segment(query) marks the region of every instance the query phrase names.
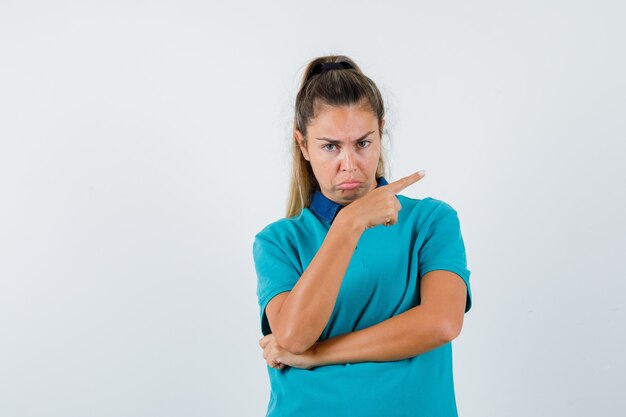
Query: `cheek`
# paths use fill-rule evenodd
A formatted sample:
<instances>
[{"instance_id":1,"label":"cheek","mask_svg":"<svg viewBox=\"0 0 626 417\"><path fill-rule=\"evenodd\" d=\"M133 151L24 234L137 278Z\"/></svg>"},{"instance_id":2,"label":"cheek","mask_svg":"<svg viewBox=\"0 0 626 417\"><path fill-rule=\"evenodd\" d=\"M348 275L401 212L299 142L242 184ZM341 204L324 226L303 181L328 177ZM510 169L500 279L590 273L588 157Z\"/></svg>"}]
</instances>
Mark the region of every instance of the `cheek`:
<instances>
[{"instance_id":1,"label":"cheek","mask_svg":"<svg viewBox=\"0 0 626 417\"><path fill-rule=\"evenodd\" d=\"M316 178L321 178L327 175L326 173L329 171L329 167L330 165L329 161L325 161L318 156L316 157L311 159L311 166Z\"/></svg>"},{"instance_id":2,"label":"cheek","mask_svg":"<svg viewBox=\"0 0 626 417\"><path fill-rule=\"evenodd\" d=\"M333 181L339 171L340 164L335 158L331 159L329 158L328 160L324 160L316 159L312 165L313 172L318 183L324 186L329 186Z\"/></svg>"}]
</instances>

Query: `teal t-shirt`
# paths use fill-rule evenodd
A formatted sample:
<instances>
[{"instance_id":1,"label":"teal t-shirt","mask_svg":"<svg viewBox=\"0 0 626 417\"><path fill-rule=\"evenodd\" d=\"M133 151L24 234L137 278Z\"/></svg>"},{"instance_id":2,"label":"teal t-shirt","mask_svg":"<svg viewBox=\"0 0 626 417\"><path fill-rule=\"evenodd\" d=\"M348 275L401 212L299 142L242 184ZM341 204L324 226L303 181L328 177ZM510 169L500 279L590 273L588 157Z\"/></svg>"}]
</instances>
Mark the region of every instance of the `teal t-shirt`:
<instances>
[{"instance_id":1,"label":"teal t-shirt","mask_svg":"<svg viewBox=\"0 0 626 417\"><path fill-rule=\"evenodd\" d=\"M432 198L416 199L398 195L402 208L398 214L398 222L391 226L379 226L365 230L359 240L341 285L333 312L319 339L323 340L372 326L420 304L420 280L425 273L434 270L448 270L456 273L467 285L466 313L471 307L470 271L466 265L466 255L457 212L446 202ZM266 417L333 417L337 416L372 417L440 417L457 416L454 388L451 342L432 350L400 361L335 364L308 369L290 367L280 370L267 366L271 387L271 393ZM319 249L331 224L305 207L297 217L279 219L267 226L254 237L253 254L258 279L257 294L260 307L262 335L272 333L264 309L275 295L292 289Z\"/></svg>"}]
</instances>

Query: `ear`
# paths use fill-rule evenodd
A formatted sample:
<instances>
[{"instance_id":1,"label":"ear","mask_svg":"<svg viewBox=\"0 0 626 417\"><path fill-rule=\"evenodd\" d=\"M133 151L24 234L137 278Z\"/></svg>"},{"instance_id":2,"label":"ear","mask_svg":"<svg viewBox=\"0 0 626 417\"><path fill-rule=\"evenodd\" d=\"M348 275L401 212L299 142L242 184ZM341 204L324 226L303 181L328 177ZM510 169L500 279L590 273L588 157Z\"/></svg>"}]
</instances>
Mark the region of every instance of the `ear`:
<instances>
[{"instance_id":1,"label":"ear","mask_svg":"<svg viewBox=\"0 0 626 417\"><path fill-rule=\"evenodd\" d=\"M384 131L385 119L382 119L380 124L380 128L381 138L382 136L382 132Z\"/></svg>"},{"instance_id":2,"label":"ear","mask_svg":"<svg viewBox=\"0 0 626 417\"><path fill-rule=\"evenodd\" d=\"M310 161L310 160L306 146L306 141L304 137L301 132L297 129L294 132L295 139L297 142L302 153L304 158L308 161Z\"/></svg>"}]
</instances>

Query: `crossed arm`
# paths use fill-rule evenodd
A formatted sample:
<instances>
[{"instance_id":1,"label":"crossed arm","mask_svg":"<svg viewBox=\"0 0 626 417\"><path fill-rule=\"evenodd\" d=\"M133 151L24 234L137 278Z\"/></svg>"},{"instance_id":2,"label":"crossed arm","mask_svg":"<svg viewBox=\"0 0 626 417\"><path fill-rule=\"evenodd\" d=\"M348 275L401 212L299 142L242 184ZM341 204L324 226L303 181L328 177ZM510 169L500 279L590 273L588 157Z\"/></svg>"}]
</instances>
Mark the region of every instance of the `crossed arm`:
<instances>
[{"instance_id":1,"label":"crossed arm","mask_svg":"<svg viewBox=\"0 0 626 417\"><path fill-rule=\"evenodd\" d=\"M428 271L422 278L421 289L422 304L375 325L358 331L331 338L315 344L313 348L319 364L327 364L372 361L393 361L415 356L445 344L457 337L461 331L464 315L466 299L466 286L462 279L455 273L443 270Z\"/></svg>"},{"instance_id":2,"label":"crossed arm","mask_svg":"<svg viewBox=\"0 0 626 417\"><path fill-rule=\"evenodd\" d=\"M315 343L309 350L301 354L314 366L371 361L395 361L415 356L443 345L457 337L461 331L465 309L467 288L464 282L456 273L445 270L435 270L427 273L422 277L420 290L421 294L421 304L373 326Z\"/></svg>"}]
</instances>

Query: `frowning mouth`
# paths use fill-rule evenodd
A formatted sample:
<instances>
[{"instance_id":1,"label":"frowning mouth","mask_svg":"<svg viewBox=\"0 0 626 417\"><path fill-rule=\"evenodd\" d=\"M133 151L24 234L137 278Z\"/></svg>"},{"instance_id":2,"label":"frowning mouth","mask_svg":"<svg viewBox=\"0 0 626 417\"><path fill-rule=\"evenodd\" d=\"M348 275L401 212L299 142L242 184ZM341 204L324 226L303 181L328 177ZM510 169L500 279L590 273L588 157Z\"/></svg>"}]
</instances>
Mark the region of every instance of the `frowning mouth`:
<instances>
[{"instance_id":1,"label":"frowning mouth","mask_svg":"<svg viewBox=\"0 0 626 417\"><path fill-rule=\"evenodd\" d=\"M345 182L338 185L337 188L343 190L350 190L358 188L362 183L360 182Z\"/></svg>"}]
</instances>

